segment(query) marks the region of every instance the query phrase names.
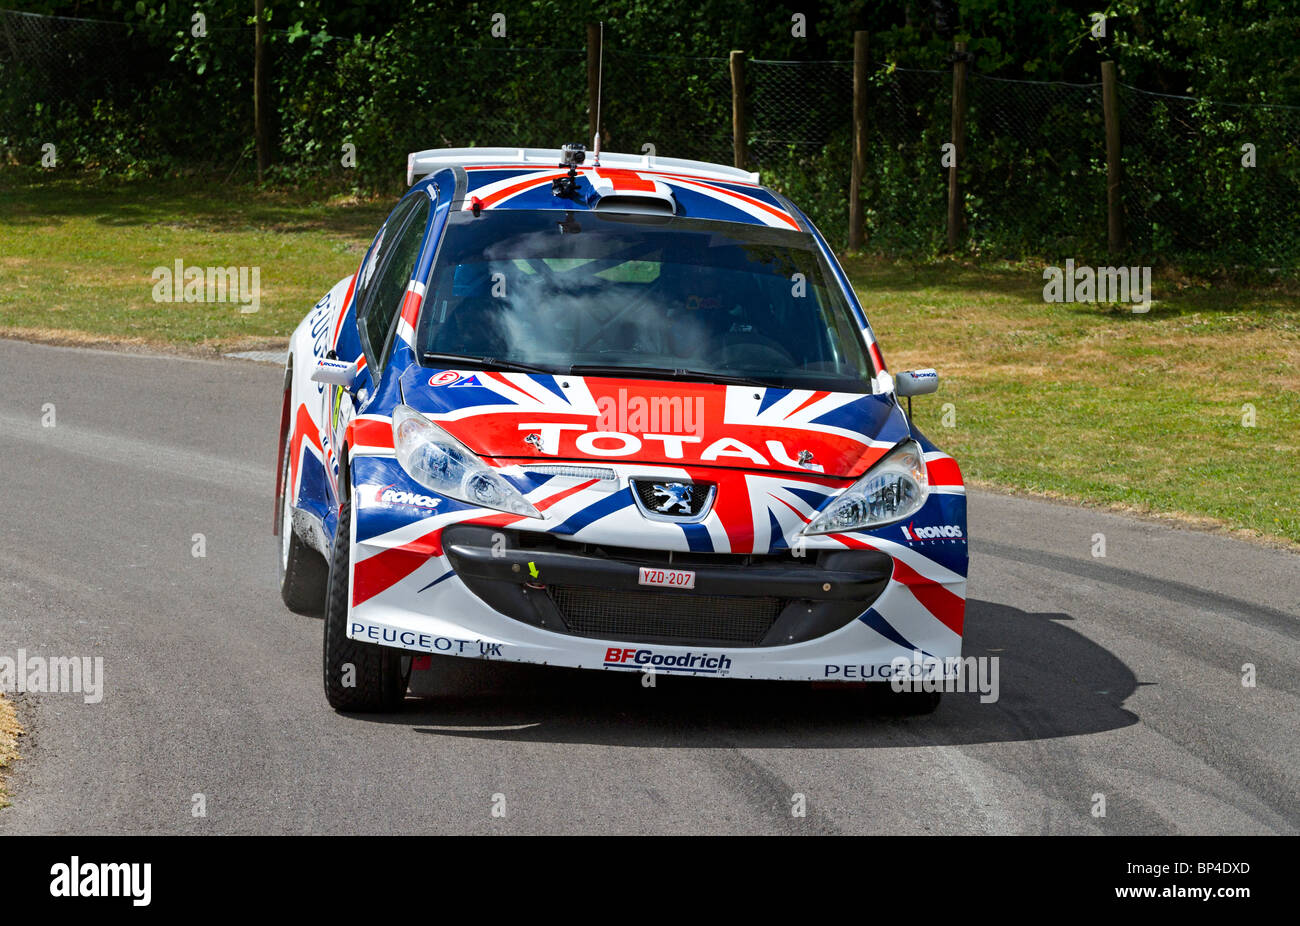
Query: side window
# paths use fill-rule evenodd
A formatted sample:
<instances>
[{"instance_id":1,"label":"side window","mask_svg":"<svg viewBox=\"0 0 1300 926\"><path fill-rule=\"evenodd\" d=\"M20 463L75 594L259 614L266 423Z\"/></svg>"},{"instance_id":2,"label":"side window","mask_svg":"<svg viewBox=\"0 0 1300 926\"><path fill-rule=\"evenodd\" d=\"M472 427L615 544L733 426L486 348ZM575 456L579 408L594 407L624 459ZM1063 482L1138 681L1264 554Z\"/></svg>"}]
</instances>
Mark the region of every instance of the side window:
<instances>
[{"instance_id":1,"label":"side window","mask_svg":"<svg viewBox=\"0 0 1300 926\"><path fill-rule=\"evenodd\" d=\"M365 304L370 285L373 281L380 262L387 253L384 247L385 238L390 226L390 221L396 223L408 213L404 209L400 214L396 210L379 230L366 254L364 262L358 272L354 302L358 308Z\"/></svg>"},{"instance_id":2,"label":"side window","mask_svg":"<svg viewBox=\"0 0 1300 926\"><path fill-rule=\"evenodd\" d=\"M425 232L430 206L427 196L411 196L409 208L398 207L390 217L371 258L378 268L364 279L365 291L358 296L360 327L369 361L377 375L387 360L386 345L396 315L401 306L407 285L414 271Z\"/></svg>"}]
</instances>

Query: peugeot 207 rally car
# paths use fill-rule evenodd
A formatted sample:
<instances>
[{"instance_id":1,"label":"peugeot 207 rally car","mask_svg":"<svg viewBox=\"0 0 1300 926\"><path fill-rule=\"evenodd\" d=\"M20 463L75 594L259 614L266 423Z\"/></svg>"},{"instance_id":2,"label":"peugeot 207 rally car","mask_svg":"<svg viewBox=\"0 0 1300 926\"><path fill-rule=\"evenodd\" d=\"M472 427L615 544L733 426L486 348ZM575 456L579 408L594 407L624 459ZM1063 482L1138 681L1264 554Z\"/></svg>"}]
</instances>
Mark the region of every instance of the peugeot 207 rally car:
<instances>
[{"instance_id":1,"label":"peugeot 207 rally car","mask_svg":"<svg viewBox=\"0 0 1300 926\"><path fill-rule=\"evenodd\" d=\"M899 399L937 388L934 370L889 374L863 311L825 240L797 207L746 172L715 164L614 154L592 156L575 144L558 150L473 148L419 152L408 158L408 190L375 237L356 274L336 283L291 337L284 383L277 510L282 598L295 611L324 613L324 683L329 703L342 711L390 710L404 698L412 665L427 669L435 655L620 671L827 682L888 681L904 661L951 661L960 655L967 562L965 496L958 466L917 430Z\"/></svg>"}]
</instances>

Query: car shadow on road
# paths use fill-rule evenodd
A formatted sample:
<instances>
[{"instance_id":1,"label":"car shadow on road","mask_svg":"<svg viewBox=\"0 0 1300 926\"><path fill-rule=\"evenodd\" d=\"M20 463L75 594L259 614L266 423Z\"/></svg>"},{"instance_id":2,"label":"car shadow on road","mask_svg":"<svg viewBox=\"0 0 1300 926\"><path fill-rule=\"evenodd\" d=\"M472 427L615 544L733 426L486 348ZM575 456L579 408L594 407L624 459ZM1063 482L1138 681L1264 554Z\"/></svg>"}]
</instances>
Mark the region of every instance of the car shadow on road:
<instances>
[{"instance_id":1,"label":"car shadow on road","mask_svg":"<svg viewBox=\"0 0 1300 926\"><path fill-rule=\"evenodd\" d=\"M981 704L980 693L948 693L934 714L910 717L891 710L880 689L814 687L804 683L685 678L659 675L653 688L643 686L641 673L589 671L442 657L412 680L412 693L399 713L367 718L374 722L407 725L423 735L516 741L670 748L854 748L953 745L1043 739L1101 732L1132 725L1138 718L1123 705L1140 683L1122 661L1069 626L1073 618L1063 613L1033 613L995 602L971 600L968 604L964 655L999 657L998 701Z\"/></svg>"}]
</instances>

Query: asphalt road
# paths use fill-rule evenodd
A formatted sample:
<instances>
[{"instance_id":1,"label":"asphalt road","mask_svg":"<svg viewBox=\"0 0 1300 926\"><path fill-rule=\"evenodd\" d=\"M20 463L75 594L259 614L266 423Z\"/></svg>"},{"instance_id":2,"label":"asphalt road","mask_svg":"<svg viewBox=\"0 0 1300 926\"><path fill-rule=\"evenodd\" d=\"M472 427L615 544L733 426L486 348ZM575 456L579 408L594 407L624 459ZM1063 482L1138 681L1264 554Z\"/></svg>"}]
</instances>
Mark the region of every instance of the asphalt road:
<instances>
[{"instance_id":1,"label":"asphalt road","mask_svg":"<svg viewBox=\"0 0 1300 926\"><path fill-rule=\"evenodd\" d=\"M280 373L272 366L94 352L0 341L5 398L0 407L0 655L103 656L103 700L89 705L76 693L17 696L27 736L10 783L14 805L0 812L0 833L973 833L1298 833L1300 821L1300 557L1246 543L1083 509L979 493L971 497L972 558L966 653L1000 656L1000 700L982 705L977 694L948 695L936 714L918 719L881 714L857 695L793 685L663 677L648 690L635 674L604 674L464 661L437 662L400 714L380 718L340 717L327 707L320 682L321 624L281 607L270 526ZM41 427L44 404L55 404L55 428ZM1091 555L1096 533L1105 534L1106 558ZM1241 684L1245 663L1255 665L1256 687ZM806 817L791 814L795 794L805 795ZM193 557L194 534L204 534L206 557ZM207 816L192 812L201 793Z\"/></svg>"}]
</instances>

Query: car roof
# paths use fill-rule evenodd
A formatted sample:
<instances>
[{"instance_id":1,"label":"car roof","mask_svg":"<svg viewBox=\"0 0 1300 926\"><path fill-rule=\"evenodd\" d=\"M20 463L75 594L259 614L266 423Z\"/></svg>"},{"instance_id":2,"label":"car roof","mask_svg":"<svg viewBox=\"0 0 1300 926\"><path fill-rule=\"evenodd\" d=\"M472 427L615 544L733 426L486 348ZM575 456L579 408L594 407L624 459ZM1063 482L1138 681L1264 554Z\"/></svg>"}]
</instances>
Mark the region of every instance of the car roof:
<instances>
[{"instance_id":1,"label":"car roof","mask_svg":"<svg viewBox=\"0 0 1300 926\"><path fill-rule=\"evenodd\" d=\"M598 154L598 161L569 167L562 164L563 153L558 149L467 148L413 152L408 158L408 182L426 174L428 183L439 170L452 169L458 178L454 209L593 211L672 215L787 229L799 232L810 231L802 214L784 197L759 183L757 175L723 164L613 153ZM574 171L576 192L571 196L556 196L551 184Z\"/></svg>"}]
</instances>

